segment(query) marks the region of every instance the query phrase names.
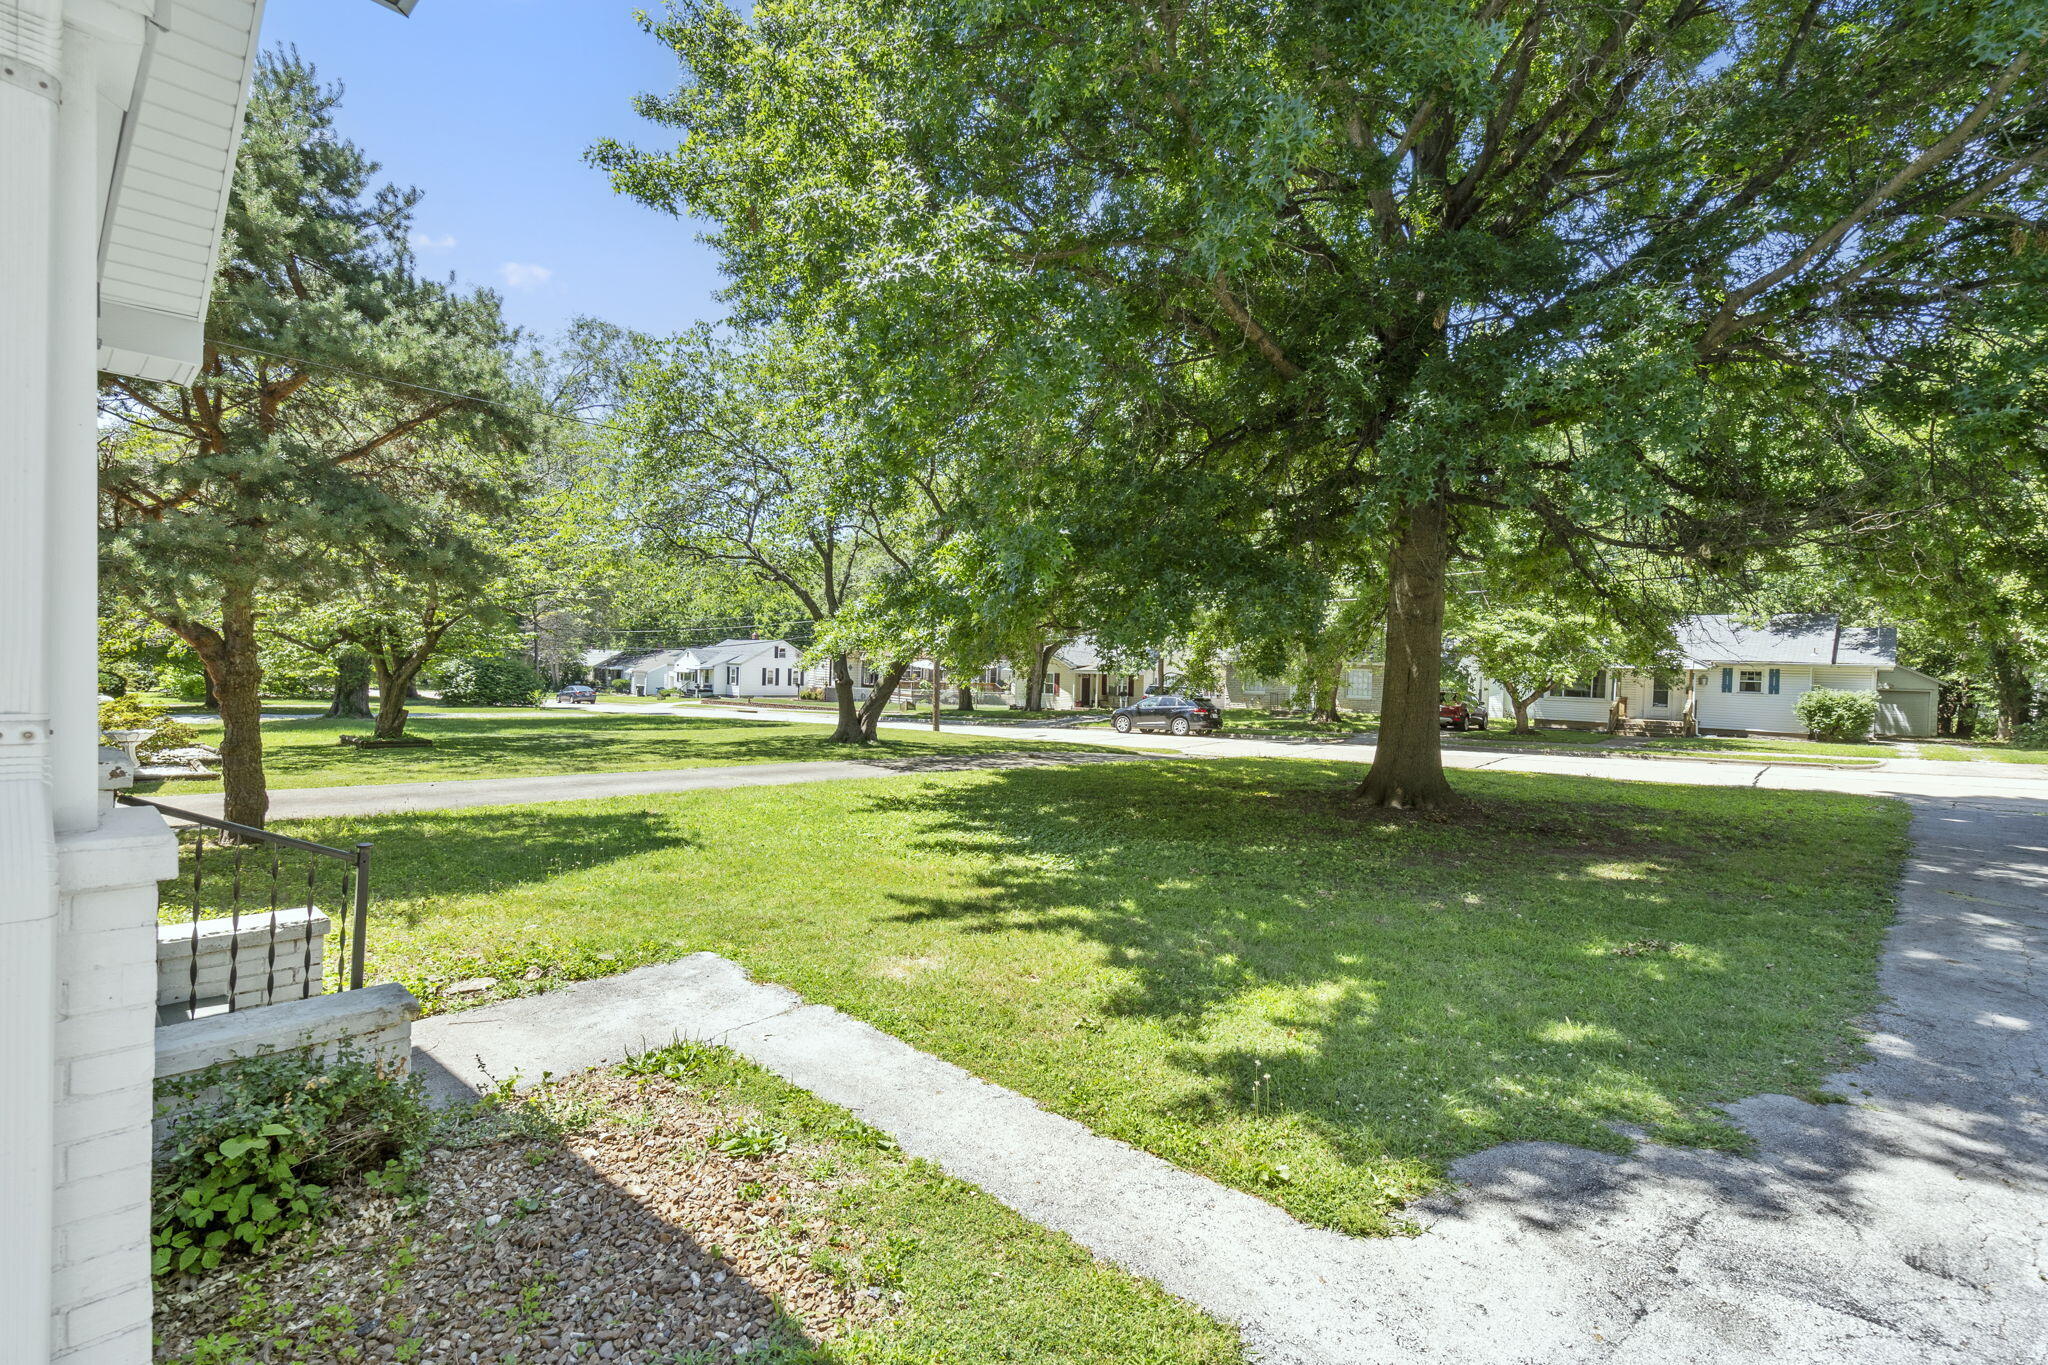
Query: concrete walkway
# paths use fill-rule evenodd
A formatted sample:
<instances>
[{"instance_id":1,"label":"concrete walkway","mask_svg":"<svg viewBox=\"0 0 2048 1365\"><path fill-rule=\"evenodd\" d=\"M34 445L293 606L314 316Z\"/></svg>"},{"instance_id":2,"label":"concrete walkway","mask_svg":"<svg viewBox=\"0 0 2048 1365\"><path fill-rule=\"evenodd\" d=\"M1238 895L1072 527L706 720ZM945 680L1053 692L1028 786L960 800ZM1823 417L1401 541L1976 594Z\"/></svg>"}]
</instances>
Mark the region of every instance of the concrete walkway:
<instances>
[{"instance_id":1,"label":"concrete walkway","mask_svg":"<svg viewBox=\"0 0 2048 1365\"><path fill-rule=\"evenodd\" d=\"M748 977L712 954L420 1023L415 1032L420 1069L444 1096L513 1074L566 1073L679 1037L719 1041L896 1136L905 1148L1242 1329L1260 1360L1310 1365L1418 1362L1473 1365L1610 1361L1632 1365L1836 1361L1867 1365L2040 1365L2048 1356L2048 957L2048 801L1916 801L1912 852L1880 977L1889 1002L1872 1023L1871 1061L1830 1081L1839 1106L1761 1095L1730 1109L1758 1143L1748 1158L1644 1144L1626 1158L1551 1143L1511 1143L1457 1163L1458 1194L1418 1208L1425 1231L1415 1239L1359 1240L1304 1226L1273 1206L1108 1139L844 1015Z\"/></svg>"},{"instance_id":2,"label":"concrete walkway","mask_svg":"<svg viewBox=\"0 0 2048 1365\"><path fill-rule=\"evenodd\" d=\"M757 786L798 784L972 769L1034 767L1095 762L1143 761L1148 755L1075 752L921 756L859 762L831 761L728 765L616 773L549 775L433 782L271 790L268 815L271 820L396 814L490 806L518 805ZM218 818L225 798L220 794L181 795L173 788L153 794L169 806Z\"/></svg>"}]
</instances>

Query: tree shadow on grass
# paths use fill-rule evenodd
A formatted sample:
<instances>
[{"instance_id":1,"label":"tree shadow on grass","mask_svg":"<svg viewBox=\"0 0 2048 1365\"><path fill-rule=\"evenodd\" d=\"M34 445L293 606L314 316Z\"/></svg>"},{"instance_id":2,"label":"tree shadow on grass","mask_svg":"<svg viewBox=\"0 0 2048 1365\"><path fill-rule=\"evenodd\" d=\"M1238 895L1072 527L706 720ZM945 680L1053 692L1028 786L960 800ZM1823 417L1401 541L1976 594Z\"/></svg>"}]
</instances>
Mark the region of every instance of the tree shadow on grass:
<instances>
[{"instance_id":1,"label":"tree shadow on grass","mask_svg":"<svg viewBox=\"0 0 2048 1365\"><path fill-rule=\"evenodd\" d=\"M1350 1164L1392 1163L1380 1207L1426 1182L1426 1168L1507 1139L1547 1138L1614 1150L1626 1146L1618 1121L1686 1140L1740 1141L1705 1105L1765 1089L1808 1090L1850 1049L1849 1020L1873 1000L1872 962L1887 915L1897 842L1895 818L1856 798L1495 775L1459 778L1478 804L1452 817L1419 817L1360 810L1343 795L1359 770L1343 764L1250 761L1098 770L1008 771L973 784L930 784L870 797L874 809L912 817L917 847L973 860L981 867L969 895L897 895L905 921L946 923L967 934L1048 933L1092 941L1115 978L1102 1003L1106 1036L1076 1035L1076 1053L1115 1048L1118 1025L1165 1032L1174 1085L1162 1087L1153 1121L1165 1128L1248 1121L1279 1134L1310 1134ZM1360 1191L1334 1188L1291 1196L1342 1227L1359 1223ZM1113 1057L1083 1056L1076 1064L1114 1067ZM1276 1168L1237 1179L1285 1179Z\"/></svg>"},{"instance_id":2,"label":"tree shadow on grass","mask_svg":"<svg viewBox=\"0 0 2048 1365\"><path fill-rule=\"evenodd\" d=\"M418 928L436 902L548 883L561 875L691 843L680 821L665 813L626 809L574 815L552 805L278 821L276 832L348 851L363 841L371 844L371 934L380 923ZM209 844L198 904L207 916L231 911L239 871L243 912L269 909L270 848L224 849ZM340 903L343 863L288 851L280 855L281 904L303 906L310 883L314 903L326 907ZM167 922L192 918L193 849L189 830L181 839L181 877L163 892L159 917Z\"/></svg>"}]
</instances>

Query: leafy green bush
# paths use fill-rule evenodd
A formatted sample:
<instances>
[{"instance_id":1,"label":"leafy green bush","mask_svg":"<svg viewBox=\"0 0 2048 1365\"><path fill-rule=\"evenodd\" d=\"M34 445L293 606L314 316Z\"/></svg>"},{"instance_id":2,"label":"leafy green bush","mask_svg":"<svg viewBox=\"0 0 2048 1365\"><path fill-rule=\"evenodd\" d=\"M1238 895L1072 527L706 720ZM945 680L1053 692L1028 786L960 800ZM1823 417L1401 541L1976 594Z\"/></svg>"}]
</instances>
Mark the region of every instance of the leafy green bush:
<instances>
[{"instance_id":1,"label":"leafy green bush","mask_svg":"<svg viewBox=\"0 0 2048 1365\"><path fill-rule=\"evenodd\" d=\"M461 659L450 662L442 671L441 699L444 703L461 706L520 706L532 704L534 697L545 690L538 673L521 660L499 659Z\"/></svg>"},{"instance_id":2,"label":"leafy green bush","mask_svg":"<svg viewBox=\"0 0 2048 1365\"><path fill-rule=\"evenodd\" d=\"M1801 695L1795 703L1795 713L1810 735L1818 739L1836 741L1861 741L1868 737L1877 719L1878 701L1875 692L1845 691L1815 687Z\"/></svg>"},{"instance_id":3,"label":"leafy green bush","mask_svg":"<svg viewBox=\"0 0 2048 1365\"><path fill-rule=\"evenodd\" d=\"M157 672L157 685L159 690L170 693L181 700L203 703L208 693L207 681L203 671L195 668L183 668L167 665Z\"/></svg>"},{"instance_id":4,"label":"leafy green bush","mask_svg":"<svg viewBox=\"0 0 2048 1365\"><path fill-rule=\"evenodd\" d=\"M137 750L139 757L152 758L173 749L187 747L198 743L198 732L191 726L171 718L166 707L130 693L100 704L98 722L102 731L123 730L153 730L153 734L139 745Z\"/></svg>"},{"instance_id":5,"label":"leafy green bush","mask_svg":"<svg viewBox=\"0 0 2048 1365\"><path fill-rule=\"evenodd\" d=\"M167 1139L156 1160L152 1204L153 1274L160 1275L210 1270L231 1254L260 1252L268 1242L316 1222L326 1211L331 1186L362 1178L397 1192L405 1187L424 1150L430 1120L417 1078L398 1079L389 1069L350 1051L326 1061L306 1050L227 1062L159 1084L158 1097L172 1112Z\"/></svg>"}]
</instances>

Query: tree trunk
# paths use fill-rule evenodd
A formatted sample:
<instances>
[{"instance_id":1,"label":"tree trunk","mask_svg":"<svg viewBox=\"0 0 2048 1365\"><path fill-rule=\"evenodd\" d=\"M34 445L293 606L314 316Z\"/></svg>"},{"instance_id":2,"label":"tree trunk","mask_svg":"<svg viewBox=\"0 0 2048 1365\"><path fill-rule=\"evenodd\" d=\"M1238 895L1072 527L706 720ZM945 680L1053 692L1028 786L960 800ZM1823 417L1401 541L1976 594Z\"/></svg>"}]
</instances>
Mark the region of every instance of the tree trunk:
<instances>
[{"instance_id":1,"label":"tree trunk","mask_svg":"<svg viewBox=\"0 0 2048 1365\"><path fill-rule=\"evenodd\" d=\"M220 746L225 820L261 828L268 814L261 727L261 669L254 585L235 581L223 588L221 636L211 658L202 657L218 699L224 734Z\"/></svg>"},{"instance_id":2,"label":"tree trunk","mask_svg":"<svg viewBox=\"0 0 2048 1365\"><path fill-rule=\"evenodd\" d=\"M2008 639L1987 634L1986 651L1997 701L1996 739L2010 740L2017 728L2032 719L2032 682L2016 650Z\"/></svg>"},{"instance_id":3,"label":"tree trunk","mask_svg":"<svg viewBox=\"0 0 2048 1365\"><path fill-rule=\"evenodd\" d=\"M325 714L330 718L368 718L371 714L369 699L371 672L368 656L359 649L349 648L337 655L335 661L337 675L329 708Z\"/></svg>"},{"instance_id":4,"label":"tree trunk","mask_svg":"<svg viewBox=\"0 0 2048 1365\"><path fill-rule=\"evenodd\" d=\"M1027 679L1025 709L1035 711L1043 708L1046 683L1051 657L1057 647L1057 643L1047 643L1035 647Z\"/></svg>"},{"instance_id":5,"label":"tree trunk","mask_svg":"<svg viewBox=\"0 0 2048 1365\"><path fill-rule=\"evenodd\" d=\"M1439 720L1446 565L1449 553L1446 504L1439 498L1411 505L1402 516L1390 560L1386 684L1374 762L1357 792L1369 805L1407 809L1441 808L1457 801L1442 768Z\"/></svg>"},{"instance_id":6,"label":"tree trunk","mask_svg":"<svg viewBox=\"0 0 2048 1365\"><path fill-rule=\"evenodd\" d=\"M1513 694L1509 694L1514 714L1514 734L1528 734L1534 732L1529 717L1529 708L1533 703L1534 698L1517 698Z\"/></svg>"},{"instance_id":7,"label":"tree trunk","mask_svg":"<svg viewBox=\"0 0 2048 1365\"><path fill-rule=\"evenodd\" d=\"M829 742L836 743L858 744L862 742L862 726L858 708L853 696L853 677L848 656L844 653L835 653L830 656L830 665L836 697L837 723Z\"/></svg>"},{"instance_id":8,"label":"tree trunk","mask_svg":"<svg viewBox=\"0 0 2048 1365\"><path fill-rule=\"evenodd\" d=\"M957 709L962 712L972 712L975 708L972 683L971 679L959 686L957 694Z\"/></svg>"},{"instance_id":9,"label":"tree trunk","mask_svg":"<svg viewBox=\"0 0 2048 1365\"><path fill-rule=\"evenodd\" d=\"M1312 673L1305 676L1304 686L1310 705L1312 722L1333 723L1340 719L1338 700L1341 683L1341 670L1333 669L1330 673L1319 675Z\"/></svg>"},{"instance_id":10,"label":"tree trunk","mask_svg":"<svg viewBox=\"0 0 2048 1365\"><path fill-rule=\"evenodd\" d=\"M862 707L858 717L862 744L875 743L879 718L885 710L897 685L910 666L908 659L892 661L882 674L877 686Z\"/></svg>"},{"instance_id":11,"label":"tree trunk","mask_svg":"<svg viewBox=\"0 0 2048 1365\"><path fill-rule=\"evenodd\" d=\"M399 739L404 737L405 726L409 716L405 703L411 692L410 684L417 675L417 670L393 669L380 659L375 661L378 686L379 702L373 736L377 739Z\"/></svg>"}]
</instances>

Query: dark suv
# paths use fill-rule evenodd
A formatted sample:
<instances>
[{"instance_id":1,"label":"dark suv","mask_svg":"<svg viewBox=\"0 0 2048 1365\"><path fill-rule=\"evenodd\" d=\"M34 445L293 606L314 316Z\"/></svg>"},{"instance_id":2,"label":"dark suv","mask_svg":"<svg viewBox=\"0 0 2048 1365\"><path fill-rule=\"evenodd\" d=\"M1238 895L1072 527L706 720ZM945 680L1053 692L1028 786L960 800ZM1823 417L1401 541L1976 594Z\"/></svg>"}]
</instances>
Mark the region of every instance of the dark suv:
<instances>
[{"instance_id":1,"label":"dark suv","mask_svg":"<svg viewBox=\"0 0 2048 1365\"><path fill-rule=\"evenodd\" d=\"M1221 711L1214 701L1206 697L1170 694L1148 695L1136 704L1116 709L1112 714L1112 726L1118 733L1128 733L1135 729L1162 729L1178 735L1216 731L1221 728Z\"/></svg>"}]
</instances>

